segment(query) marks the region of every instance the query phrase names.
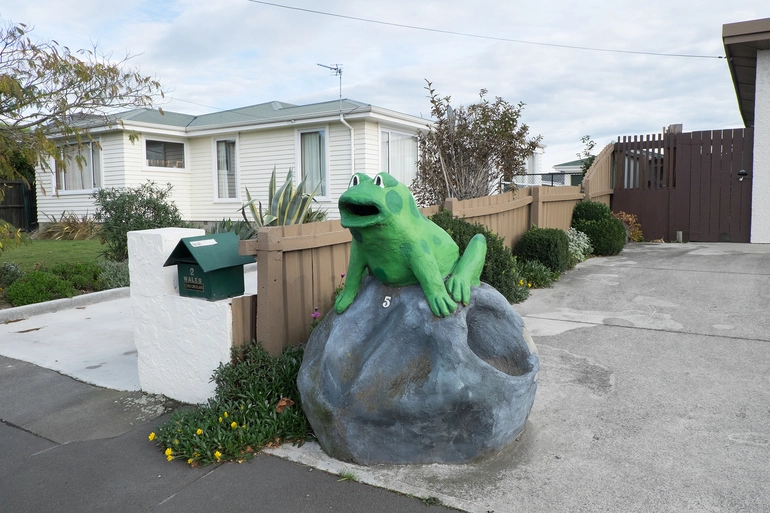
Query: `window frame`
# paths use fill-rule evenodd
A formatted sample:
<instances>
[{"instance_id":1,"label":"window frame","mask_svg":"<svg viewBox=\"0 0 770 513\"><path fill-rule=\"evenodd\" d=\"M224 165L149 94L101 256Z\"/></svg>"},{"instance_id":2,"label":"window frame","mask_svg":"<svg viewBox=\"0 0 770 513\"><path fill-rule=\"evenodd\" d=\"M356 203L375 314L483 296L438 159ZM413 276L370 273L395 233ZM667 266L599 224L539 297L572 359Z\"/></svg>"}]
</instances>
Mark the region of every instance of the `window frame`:
<instances>
[{"instance_id":1,"label":"window frame","mask_svg":"<svg viewBox=\"0 0 770 513\"><path fill-rule=\"evenodd\" d=\"M330 136L329 125L323 125L297 129L295 132L295 158L294 175L295 185L298 185L303 179L302 172L302 134L309 133L324 132L324 159L323 186L326 191L325 195L318 193L313 198L318 201L331 201L330 178Z\"/></svg>"},{"instance_id":2,"label":"window frame","mask_svg":"<svg viewBox=\"0 0 770 513\"><path fill-rule=\"evenodd\" d=\"M214 203L242 203L241 190L240 156L239 147L239 139L238 134L230 136L212 137L212 171L213 199ZM218 157L218 142L234 142L235 187L235 197L231 198L224 198L219 196L219 180Z\"/></svg>"},{"instance_id":3,"label":"window frame","mask_svg":"<svg viewBox=\"0 0 770 513\"><path fill-rule=\"evenodd\" d=\"M149 136L145 134L142 138L142 155L143 169L156 171L173 172L186 172L189 168L189 148L188 141L164 137ZM173 167L153 166L148 164L147 153L147 141L181 144L183 145L184 167Z\"/></svg>"},{"instance_id":4,"label":"window frame","mask_svg":"<svg viewBox=\"0 0 770 513\"><path fill-rule=\"evenodd\" d=\"M77 189L59 189L60 179L58 165L54 162L53 184L56 195L77 195L92 194L96 191L104 187L103 154L101 143L101 138L96 137L92 140L85 141L80 143L82 147L88 146L91 154L90 164L91 188ZM98 153L98 165L99 169L98 174L99 182L99 186L94 185L95 180L94 163L94 147ZM65 146L77 147L79 143L72 141L66 141L58 145L60 152ZM66 186L66 182L62 185Z\"/></svg>"},{"instance_id":5,"label":"window frame","mask_svg":"<svg viewBox=\"0 0 770 513\"><path fill-rule=\"evenodd\" d=\"M416 178L418 171L418 164L420 156L420 151L419 140L416 134L407 132L399 129L392 128L385 126L379 126L379 132L378 143L379 147L378 172L385 172L392 175L392 162L390 149L393 147L389 139L387 159L387 169L383 169L382 163L383 161L383 133L396 134L408 137L414 141L415 147L415 153L416 159L414 165L414 175L411 179ZM402 177L395 177L401 182ZM405 185L409 186L411 182L409 183L405 183Z\"/></svg>"}]
</instances>

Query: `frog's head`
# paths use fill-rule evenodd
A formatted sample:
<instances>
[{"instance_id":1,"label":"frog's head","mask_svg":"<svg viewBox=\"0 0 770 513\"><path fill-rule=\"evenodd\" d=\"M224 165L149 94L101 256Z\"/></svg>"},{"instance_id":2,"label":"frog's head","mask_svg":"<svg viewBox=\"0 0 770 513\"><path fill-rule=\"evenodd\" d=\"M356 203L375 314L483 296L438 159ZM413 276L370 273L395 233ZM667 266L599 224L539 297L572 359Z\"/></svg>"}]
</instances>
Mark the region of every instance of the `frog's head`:
<instances>
[{"instance_id":1,"label":"frog's head","mask_svg":"<svg viewBox=\"0 0 770 513\"><path fill-rule=\"evenodd\" d=\"M362 228L377 225L386 224L391 218L401 215L405 207L409 209L410 203L414 204L410 190L403 184L399 182L390 174L384 172L376 175L373 179L362 173L357 173L352 176L347 191L341 195L338 203L342 226L346 228Z\"/></svg>"}]
</instances>

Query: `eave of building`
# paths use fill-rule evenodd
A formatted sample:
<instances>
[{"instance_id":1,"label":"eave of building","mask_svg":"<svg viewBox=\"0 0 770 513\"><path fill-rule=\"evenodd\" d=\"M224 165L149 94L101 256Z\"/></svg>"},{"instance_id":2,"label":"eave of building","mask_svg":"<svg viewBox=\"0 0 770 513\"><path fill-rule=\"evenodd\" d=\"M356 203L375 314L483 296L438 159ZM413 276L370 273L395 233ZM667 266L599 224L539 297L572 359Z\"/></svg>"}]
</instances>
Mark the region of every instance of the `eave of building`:
<instances>
[{"instance_id":1,"label":"eave of building","mask_svg":"<svg viewBox=\"0 0 770 513\"><path fill-rule=\"evenodd\" d=\"M722 38L730 71L737 97L740 111L746 127L754 127L754 108L755 98L757 51L762 50L770 50L770 18L766 18L723 25Z\"/></svg>"}]
</instances>

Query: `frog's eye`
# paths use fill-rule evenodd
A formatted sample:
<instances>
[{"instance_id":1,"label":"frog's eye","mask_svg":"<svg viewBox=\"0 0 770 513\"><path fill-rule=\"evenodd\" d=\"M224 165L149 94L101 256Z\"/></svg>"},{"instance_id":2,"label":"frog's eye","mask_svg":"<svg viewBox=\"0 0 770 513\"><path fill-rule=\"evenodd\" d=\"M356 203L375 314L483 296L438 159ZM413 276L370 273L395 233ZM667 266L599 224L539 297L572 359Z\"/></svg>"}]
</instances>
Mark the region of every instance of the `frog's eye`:
<instances>
[{"instance_id":1,"label":"frog's eye","mask_svg":"<svg viewBox=\"0 0 770 513\"><path fill-rule=\"evenodd\" d=\"M349 188L352 187L357 186L360 182L360 180L358 176L357 175L353 175L350 180L349 184Z\"/></svg>"},{"instance_id":2,"label":"frog's eye","mask_svg":"<svg viewBox=\"0 0 770 513\"><path fill-rule=\"evenodd\" d=\"M382 188L385 188L385 183L384 185L383 179L380 175L376 175L378 176L375 176L374 181L375 185L376 185Z\"/></svg>"}]
</instances>

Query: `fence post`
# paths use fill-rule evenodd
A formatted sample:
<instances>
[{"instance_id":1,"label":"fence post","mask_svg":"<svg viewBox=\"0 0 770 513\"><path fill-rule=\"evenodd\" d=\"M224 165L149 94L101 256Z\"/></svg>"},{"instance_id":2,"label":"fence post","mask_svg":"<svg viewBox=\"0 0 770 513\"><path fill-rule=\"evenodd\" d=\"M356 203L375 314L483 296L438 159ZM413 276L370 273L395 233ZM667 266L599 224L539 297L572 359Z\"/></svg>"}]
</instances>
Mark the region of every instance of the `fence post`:
<instances>
[{"instance_id":1,"label":"fence post","mask_svg":"<svg viewBox=\"0 0 770 513\"><path fill-rule=\"evenodd\" d=\"M257 340L269 354L276 356L280 354L282 350L285 336L284 329L285 316L284 305L284 288L282 238L282 227L266 228L259 229L256 255L257 263L257 324L256 328Z\"/></svg>"},{"instance_id":2,"label":"fence post","mask_svg":"<svg viewBox=\"0 0 770 513\"><path fill-rule=\"evenodd\" d=\"M449 211L453 218L455 215L455 211L457 208L458 200L455 198L446 198L444 204L444 209Z\"/></svg>"},{"instance_id":3,"label":"fence post","mask_svg":"<svg viewBox=\"0 0 770 513\"><path fill-rule=\"evenodd\" d=\"M531 193L533 200L531 204L530 216L531 224L540 227L541 222L542 218L542 202L540 198L541 194L541 186L531 187Z\"/></svg>"}]
</instances>

